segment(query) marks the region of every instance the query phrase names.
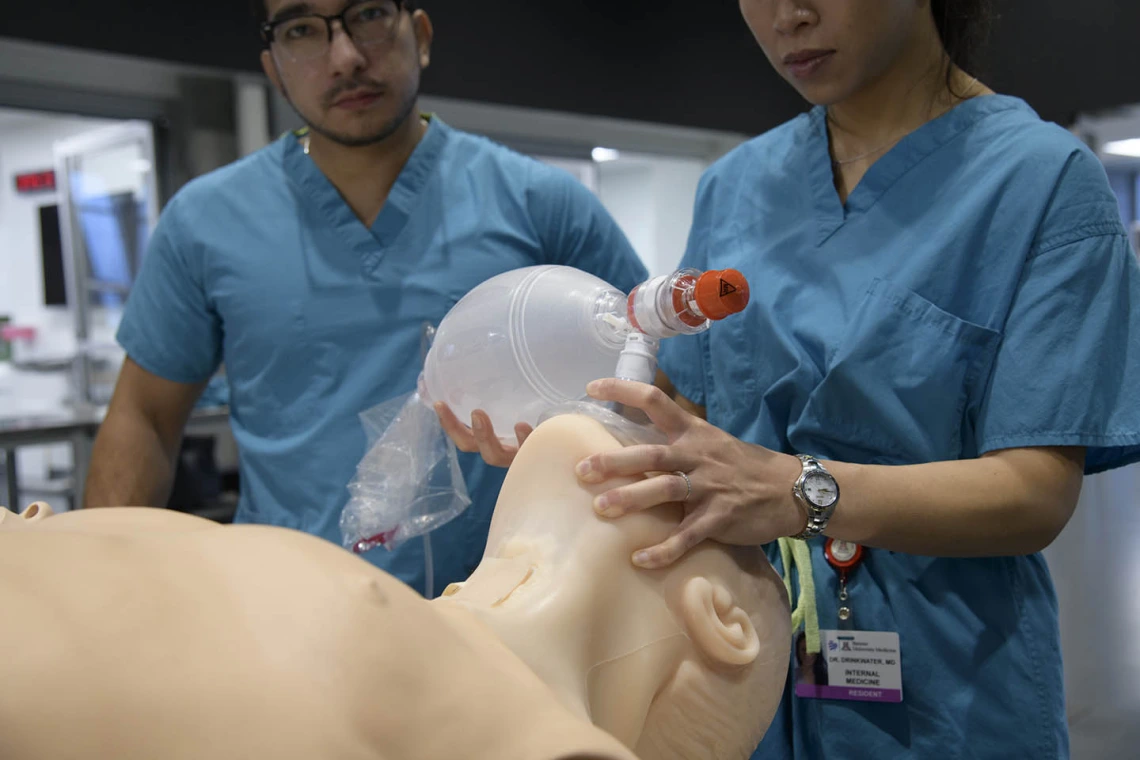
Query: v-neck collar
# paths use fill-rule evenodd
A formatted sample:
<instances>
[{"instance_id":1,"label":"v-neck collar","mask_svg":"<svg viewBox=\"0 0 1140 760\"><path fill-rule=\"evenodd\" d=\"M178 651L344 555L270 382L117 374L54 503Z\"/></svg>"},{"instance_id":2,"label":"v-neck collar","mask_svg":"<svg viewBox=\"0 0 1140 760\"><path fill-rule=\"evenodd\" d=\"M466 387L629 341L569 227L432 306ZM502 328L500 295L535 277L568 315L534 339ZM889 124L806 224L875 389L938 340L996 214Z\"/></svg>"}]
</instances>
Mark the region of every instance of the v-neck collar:
<instances>
[{"instance_id":1,"label":"v-neck collar","mask_svg":"<svg viewBox=\"0 0 1140 760\"><path fill-rule=\"evenodd\" d=\"M287 174L299 188L311 206L362 259L362 268L366 275L373 273L379 265L386 249L396 240L405 227L414 209L416 201L438 163L451 131L449 127L437 117L425 115L428 119L428 128L401 171L376 219L370 228L359 220L336 188L305 152L295 133L285 135L284 165Z\"/></svg>"},{"instance_id":2,"label":"v-neck collar","mask_svg":"<svg viewBox=\"0 0 1140 760\"><path fill-rule=\"evenodd\" d=\"M826 121L826 108L817 105L809 113L806 121L808 174L819 227L818 244L822 245L851 218L865 213L908 172L941 147L988 115L1023 106L1023 102L1016 98L996 94L975 97L965 101L907 135L872 165L849 195L845 205L835 187Z\"/></svg>"}]
</instances>

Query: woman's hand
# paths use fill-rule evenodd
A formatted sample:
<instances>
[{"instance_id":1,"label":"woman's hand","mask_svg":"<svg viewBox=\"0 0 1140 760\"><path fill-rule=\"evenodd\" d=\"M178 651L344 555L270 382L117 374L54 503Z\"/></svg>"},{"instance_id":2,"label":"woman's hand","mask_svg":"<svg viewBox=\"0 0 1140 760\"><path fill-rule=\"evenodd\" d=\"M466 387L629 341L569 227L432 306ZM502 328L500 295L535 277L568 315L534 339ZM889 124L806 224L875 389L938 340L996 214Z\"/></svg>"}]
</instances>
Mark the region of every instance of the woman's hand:
<instances>
[{"instance_id":1,"label":"woman's hand","mask_svg":"<svg viewBox=\"0 0 1140 760\"><path fill-rule=\"evenodd\" d=\"M483 410L475 410L472 414L472 423L470 427L462 423L450 408L444 402L437 402L433 408L439 417L444 430L459 450L468 453L479 452L487 463L493 466L508 467L525 440L534 429L526 423L520 423L515 426L515 432L518 445L503 445L494 430L489 416Z\"/></svg>"},{"instance_id":2,"label":"woman's hand","mask_svg":"<svg viewBox=\"0 0 1140 760\"><path fill-rule=\"evenodd\" d=\"M615 402L642 410L668 437L670 444L633 446L590 456L578 463L577 474L584 483L598 483L615 477L645 475L645 480L599 494L594 507L602 517L614 518L669 502L683 503L686 516L674 533L661 544L635 552L633 562L643 568L659 568L674 563L693 547L708 538L739 545L759 545L802 531L807 517L794 500L791 488L801 472L801 463L796 458L741 441L684 410L656 386L608 378L590 383L588 393L596 399Z\"/></svg>"}]
</instances>

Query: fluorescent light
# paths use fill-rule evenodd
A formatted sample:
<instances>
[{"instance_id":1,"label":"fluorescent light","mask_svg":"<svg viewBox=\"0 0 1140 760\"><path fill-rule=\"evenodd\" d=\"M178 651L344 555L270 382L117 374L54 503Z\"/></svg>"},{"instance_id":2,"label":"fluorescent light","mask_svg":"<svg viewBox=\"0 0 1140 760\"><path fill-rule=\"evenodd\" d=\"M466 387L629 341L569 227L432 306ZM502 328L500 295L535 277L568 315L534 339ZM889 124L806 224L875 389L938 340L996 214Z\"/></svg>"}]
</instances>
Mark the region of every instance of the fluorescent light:
<instances>
[{"instance_id":1,"label":"fluorescent light","mask_svg":"<svg viewBox=\"0 0 1140 760\"><path fill-rule=\"evenodd\" d=\"M620 154L617 150L601 147L595 147L592 151L592 157L594 161L599 163L613 161L620 158Z\"/></svg>"},{"instance_id":2,"label":"fluorescent light","mask_svg":"<svg viewBox=\"0 0 1140 760\"><path fill-rule=\"evenodd\" d=\"M1103 145L1103 152L1115 155L1140 158L1140 138L1128 139L1108 142Z\"/></svg>"}]
</instances>

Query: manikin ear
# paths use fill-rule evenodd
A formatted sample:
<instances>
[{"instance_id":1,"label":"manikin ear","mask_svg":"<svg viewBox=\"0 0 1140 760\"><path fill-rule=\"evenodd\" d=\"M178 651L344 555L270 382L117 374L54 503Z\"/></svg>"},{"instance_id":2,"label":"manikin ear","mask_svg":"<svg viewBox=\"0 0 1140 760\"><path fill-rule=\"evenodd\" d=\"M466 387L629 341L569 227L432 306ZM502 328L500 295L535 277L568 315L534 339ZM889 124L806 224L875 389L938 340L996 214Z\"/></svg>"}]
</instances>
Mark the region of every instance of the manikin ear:
<instances>
[{"instance_id":1,"label":"manikin ear","mask_svg":"<svg viewBox=\"0 0 1140 760\"><path fill-rule=\"evenodd\" d=\"M425 11L418 9L412 16L413 27L417 42L417 52L421 68L426 68L430 65L431 55L431 48L434 36L434 27L429 17Z\"/></svg>"},{"instance_id":2,"label":"manikin ear","mask_svg":"<svg viewBox=\"0 0 1140 760\"><path fill-rule=\"evenodd\" d=\"M715 663L730 667L739 667L752 663L761 651L759 637L747 613L737 605L733 596L727 588L704 577L697 576L688 580L683 587L681 597L681 611L689 637L703 654Z\"/></svg>"}]
</instances>

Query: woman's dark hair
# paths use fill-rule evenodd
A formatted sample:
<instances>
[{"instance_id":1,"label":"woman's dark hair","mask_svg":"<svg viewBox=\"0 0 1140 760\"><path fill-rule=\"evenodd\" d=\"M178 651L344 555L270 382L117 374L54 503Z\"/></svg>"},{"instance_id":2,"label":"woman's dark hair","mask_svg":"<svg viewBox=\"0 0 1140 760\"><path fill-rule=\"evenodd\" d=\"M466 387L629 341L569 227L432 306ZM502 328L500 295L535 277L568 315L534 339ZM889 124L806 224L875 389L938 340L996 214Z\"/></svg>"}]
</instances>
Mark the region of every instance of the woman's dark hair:
<instances>
[{"instance_id":1,"label":"woman's dark hair","mask_svg":"<svg viewBox=\"0 0 1140 760\"><path fill-rule=\"evenodd\" d=\"M982 48L987 40L994 18L991 0L931 0L932 12L939 36L951 63L972 75L977 75L977 68Z\"/></svg>"}]
</instances>

